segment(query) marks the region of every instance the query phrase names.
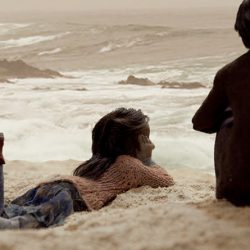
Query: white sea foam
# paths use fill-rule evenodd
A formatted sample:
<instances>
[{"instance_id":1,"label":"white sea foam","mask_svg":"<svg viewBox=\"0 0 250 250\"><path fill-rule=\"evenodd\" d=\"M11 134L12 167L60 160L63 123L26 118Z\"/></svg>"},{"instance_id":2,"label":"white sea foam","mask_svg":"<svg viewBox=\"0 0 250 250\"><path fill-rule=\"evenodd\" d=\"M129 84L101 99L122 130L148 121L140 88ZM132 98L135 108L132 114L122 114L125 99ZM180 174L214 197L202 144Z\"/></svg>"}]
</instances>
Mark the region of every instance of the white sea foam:
<instances>
[{"instance_id":1,"label":"white sea foam","mask_svg":"<svg viewBox=\"0 0 250 250\"><path fill-rule=\"evenodd\" d=\"M61 48L57 48L52 50L46 51L44 51L37 54L40 56L53 54L56 54L62 51L62 49Z\"/></svg>"},{"instance_id":2,"label":"white sea foam","mask_svg":"<svg viewBox=\"0 0 250 250\"><path fill-rule=\"evenodd\" d=\"M9 27L18 28L22 28L27 27L31 25L31 23L0 23L0 26L1 28L6 26Z\"/></svg>"},{"instance_id":3,"label":"white sea foam","mask_svg":"<svg viewBox=\"0 0 250 250\"><path fill-rule=\"evenodd\" d=\"M0 35L6 34L13 31L14 30L18 29L25 28L31 25L30 23L0 23Z\"/></svg>"},{"instance_id":4,"label":"white sea foam","mask_svg":"<svg viewBox=\"0 0 250 250\"><path fill-rule=\"evenodd\" d=\"M190 89L163 89L159 86L146 86L124 85L116 84L122 80L126 80L130 74L140 78L148 78L156 83L162 80L170 82L175 81L183 83L196 82L211 86L216 71L223 65L234 57L226 51L224 55L196 58L202 51L195 49L196 45L201 47L212 44L219 45L221 40L224 48L230 48L237 53L230 35L227 30L219 31L215 28L214 37L207 31L190 31L189 25L186 31L182 27L178 33L174 27L167 28L163 26L135 25L78 25L83 22L83 16L78 24L56 22L39 24L35 24L13 34L1 36L0 49L5 49L4 54L14 58L18 52L9 48L16 48L29 60L39 63L40 59L43 66L50 67L83 69L88 68L107 68L100 70L88 70L62 73L76 78L38 79L31 79L15 80L15 84L0 84L0 103L0 131L5 132L6 140L4 152L7 160L26 160L35 161L75 159L86 160L91 156L91 130L98 119L110 111L121 106L141 109L150 117L151 137L155 144L154 157L157 162L170 167L183 167L210 168L213 164L213 146L214 136L204 135L192 130L191 118L208 93L210 88ZM217 51L208 46L206 54L217 55ZM191 47L187 52L183 47L184 43ZM69 32L60 33L68 29L72 35L65 37ZM62 38L57 45L54 40L58 38ZM53 54L53 60L45 57ZM5 26L6 32L12 27ZM34 48L28 46L36 44Z\"/></svg>"},{"instance_id":5,"label":"white sea foam","mask_svg":"<svg viewBox=\"0 0 250 250\"><path fill-rule=\"evenodd\" d=\"M15 48L16 47L28 46L43 42L48 41L54 40L55 39L60 38L70 33L66 32L64 33L59 34L55 35L39 36L34 36L24 37L16 39L12 39L1 41L0 42L0 48L3 49Z\"/></svg>"},{"instance_id":6,"label":"white sea foam","mask_svg":"<svg viewBox=\"0 0 250 250\"><path fill-rule=\"evenodd\" d=\"M91 154L91 130L100 117L112 110L121 106L142 109L150 118L151 136L156 146L153 157L160 163L169 167L178 167L185 166L201 168L207 168L212 165L213 138L192 131L191 124L191 117L207 93L207 89L188 90L162 89L158 86L143 87L145 86L118 85L117 82L127 76L129 72L133 73L140 68L121 69L93 70L67 73L78 78L73 79L29 79L17 80L15 85L0 86L0 90L2 94L0 102L1 106L0 115L1 119L0 130L5 132L6 138L5 154L7 159L19 159L35 161L75 159L82 160L88 159ZM87 91L78 91L83 87L87 88Z\"/></svg>"},{"instance_id":7,"label":"white sea foam","mask_svg":"<svg viewBox=\"0 0 250 250\"><path fill-rule=\"evenodd\" d=\"M165 36L166 36L170 34L169 32L160 32L158 33L155 34L162 37Z\"/></svg>"},{"instance_id":8,"label":"white sea foam","mask_svg":"<svg viewBox=\"0 0 250 250\"><path fill-rule=\"evenodd\" d=\"M99 53L104 53L109 52L113 50L125 48L131 48L131 47L139 45L144 44L144 41L142 39L138 38L136 38L136 39L128 41L116 42L109 42L106 46L102 47L99 51Z\"/></svg>"},{"instance_id":9,"label":"white sea foam","mask_svg":"<svg viewBox=\"0 0 250 250\"><path fill-rule=\"evenodd\" d=\"M101 53L103 53L111 51L113 49L113 45L110 43L106 46L102 47L99 51Z\"/></svg>"}]
</instances>

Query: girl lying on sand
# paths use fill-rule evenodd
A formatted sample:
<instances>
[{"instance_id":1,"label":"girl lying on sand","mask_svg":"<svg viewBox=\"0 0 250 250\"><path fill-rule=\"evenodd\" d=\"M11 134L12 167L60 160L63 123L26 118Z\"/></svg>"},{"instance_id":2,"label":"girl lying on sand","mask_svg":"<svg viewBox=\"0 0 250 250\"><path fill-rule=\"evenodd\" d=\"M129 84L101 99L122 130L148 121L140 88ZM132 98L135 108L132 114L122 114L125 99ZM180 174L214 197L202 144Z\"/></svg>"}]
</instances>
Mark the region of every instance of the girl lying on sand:
<instances>
[{"instance_id":1,"label":"girl lying on sand","mask_svg":"<svg viewBox=\"0 0 250 250\"><path fill-rule=\"evenodd\" d=\"M174 184L172 177L164 170L155 164L151 159L152 151L155 145L149 140L150 130L148 122L150 119L139 110L120 108L101 118L94 127L92 134L92 157L75 169L73 176L63 176L59 178L42 183L28 191L5 206L1 214L0 221L0 229L15 229L48 227L54 225L62 224L65 218L76 211L89 211L99 209L111 202L117 195L130 189L145 185L148 185L154 188L159 187L167 187ZM0 157L0 165L4 162L3 157Z\"/></svg>"}]
</instances>

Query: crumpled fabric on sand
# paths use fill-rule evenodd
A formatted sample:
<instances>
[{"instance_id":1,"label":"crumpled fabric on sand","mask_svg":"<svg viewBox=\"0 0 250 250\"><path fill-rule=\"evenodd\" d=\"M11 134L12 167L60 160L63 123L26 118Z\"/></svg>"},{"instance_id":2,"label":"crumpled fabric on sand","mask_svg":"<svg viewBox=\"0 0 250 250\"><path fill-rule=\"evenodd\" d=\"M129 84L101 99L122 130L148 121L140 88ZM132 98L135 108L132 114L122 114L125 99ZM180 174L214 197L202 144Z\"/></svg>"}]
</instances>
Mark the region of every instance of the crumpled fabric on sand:
<instances>
[{"instance_id":1,"label":"crumpled fabric on sand","mask_svg":"<svg viewBox=\"0 0 250 250\"><path fill-rule=\"evenodd\" d=\"M76 210L81 210L81 204L74 203L74 199L78 194L72 184L65 182L60 182L56 183L51 183L44 185L41 187L33 188L31 189L21 196L12 201L10 204L5 205L4 210L1 216L9 219L13 218L17 216L22 216L28 214L34 216L39 223L39 227L48 227L54 225L60 225L64 223L65 218L72 214ZM33 219L29 223L34 223ZM32 225L29 226L32 227Z\"/></svg>"}]
</instances>

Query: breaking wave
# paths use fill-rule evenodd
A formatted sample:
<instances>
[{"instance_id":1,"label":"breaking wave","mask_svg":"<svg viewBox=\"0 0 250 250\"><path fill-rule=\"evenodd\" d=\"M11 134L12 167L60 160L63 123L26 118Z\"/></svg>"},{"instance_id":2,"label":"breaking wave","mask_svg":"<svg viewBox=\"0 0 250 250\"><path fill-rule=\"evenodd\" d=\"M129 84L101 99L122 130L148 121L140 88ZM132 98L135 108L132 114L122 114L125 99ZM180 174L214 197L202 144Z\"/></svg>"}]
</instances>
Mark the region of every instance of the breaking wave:
<instances>
[{"instance_id":1,"label":"breaking wave","mask_svg":"<svg viewBox=\"0 0 250 250\"><path fill-rule=\"evenodd\" d=\"M27 46L43 42L48 41L54 40L58 38L60 38L69 34L69 32L65 32L65 33L58 34L56 35L38 36L21 37L21 38L5 40L4 41L0 41L0 48L2 49L6 49L10 48Z\"/></svg>"},{"instance_id":2,"label":"breaking wave","mask_svg":"<svg viewBox=\"0 0 250 250\"><path fill-rule=\"evenodd\" d=\"M61 48L57 48L49 51L44 51L37 54L40 56L47 55L60 53L62 50Z\"/></svg>"}]
</instances>

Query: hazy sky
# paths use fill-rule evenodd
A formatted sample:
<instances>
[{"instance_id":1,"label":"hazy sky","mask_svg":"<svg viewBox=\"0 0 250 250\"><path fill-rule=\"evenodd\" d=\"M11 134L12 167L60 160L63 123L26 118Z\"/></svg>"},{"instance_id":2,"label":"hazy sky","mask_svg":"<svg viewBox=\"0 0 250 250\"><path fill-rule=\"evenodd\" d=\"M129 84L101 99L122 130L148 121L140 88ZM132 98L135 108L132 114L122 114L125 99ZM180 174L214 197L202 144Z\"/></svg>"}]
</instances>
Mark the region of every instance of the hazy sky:
<instances>
[{"instance_id":1,"label":"hazy sky","mask_svg":"<svg viewBox=\"0 0 250 250\"><path fill-rule=\"evenodd\" d=\"M243 0L0 0L0 11L27 11L34 10L49 11L82 10L88 10L95 9L93 10L112 9L128 9L157 8L161 9L165 8L169 9L174 8L187 8L204 7L204 8L211 7L215 8L228 7L235 7L239 5Z\"/></svg>"}]
</instances>

